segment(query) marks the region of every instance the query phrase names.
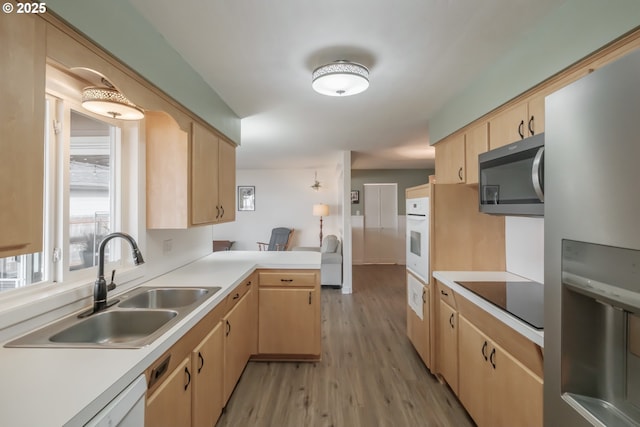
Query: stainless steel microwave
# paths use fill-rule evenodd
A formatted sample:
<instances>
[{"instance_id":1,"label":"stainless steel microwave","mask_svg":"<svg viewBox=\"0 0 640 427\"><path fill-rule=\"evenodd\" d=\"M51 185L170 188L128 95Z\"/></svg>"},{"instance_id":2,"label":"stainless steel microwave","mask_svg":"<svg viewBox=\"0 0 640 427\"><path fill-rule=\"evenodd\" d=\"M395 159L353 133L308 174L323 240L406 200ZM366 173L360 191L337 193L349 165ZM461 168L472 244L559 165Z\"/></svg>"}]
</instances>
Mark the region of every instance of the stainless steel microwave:
<instances>
[{"instance_id":1,"label":"stainless steel microwave","mask_svg":"<svg viewBox=\"0 0 640 427\"><path fill-rule=\"evenodd\" d=\"M544 216L544 134L541 133L511 144L483 153L479 155L479 210L484 213L502 215Z\"/></svg>"}]
</instances>

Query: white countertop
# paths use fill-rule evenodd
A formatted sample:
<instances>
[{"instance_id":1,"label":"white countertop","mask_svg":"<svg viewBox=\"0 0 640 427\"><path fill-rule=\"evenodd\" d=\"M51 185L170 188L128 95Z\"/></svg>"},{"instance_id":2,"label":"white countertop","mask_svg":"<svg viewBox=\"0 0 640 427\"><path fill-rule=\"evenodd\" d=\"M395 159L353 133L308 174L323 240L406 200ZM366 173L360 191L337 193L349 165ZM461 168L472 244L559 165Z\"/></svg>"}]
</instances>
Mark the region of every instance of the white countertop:
<instances>
[{"instance_id":1,"label":"white countertop","mask_svg":"<svg viewBox=\"0 0 640 427\"><path fill-rule=\"evenodd\" d=\"M535 343L541 347L544 347L544 331L537 330L521 320L496 306L455 282L458 281L528 281L529 279L507 272L491 271L433 271L433 277L452 289L455 292L470 301L522 335Z\"/></svg>"},{"instance_id":2,"label":"white countertop","mask_svg":"<svg viewBox=\"0 0 640 427\"><path fill-rule=\"evenodd\" d=\"M218 293L183 319L152 344L140 349L76 349L54 348L0 348L0 425L16 427L83 425L112 400L121 391L142 374L147 367L167 350L257 268L286 269L320 269L320 252L290 252L224 251L214 253L173 271L144 283L143 286L153 285L190 286L218 286L222 288Z\"/></svg>"}]
</instances>

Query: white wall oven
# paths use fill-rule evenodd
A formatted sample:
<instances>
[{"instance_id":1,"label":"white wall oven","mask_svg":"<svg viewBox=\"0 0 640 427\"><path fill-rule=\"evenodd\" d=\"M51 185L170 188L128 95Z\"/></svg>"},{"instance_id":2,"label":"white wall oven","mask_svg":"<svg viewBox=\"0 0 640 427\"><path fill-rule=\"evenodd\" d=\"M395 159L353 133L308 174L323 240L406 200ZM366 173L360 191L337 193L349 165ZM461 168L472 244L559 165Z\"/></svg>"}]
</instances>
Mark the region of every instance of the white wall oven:
<instances>
[{"instance_id":1,"label":"white wall oven","mask_svg":"<svg viewBox=\"0 0 640 427\"><path fill-rule=\"evenodd\" d=\"M415 198L406 200L406 268L417 277L421 279L426 283L429 283L429 197Z\"/></svg>"}]
</instances>

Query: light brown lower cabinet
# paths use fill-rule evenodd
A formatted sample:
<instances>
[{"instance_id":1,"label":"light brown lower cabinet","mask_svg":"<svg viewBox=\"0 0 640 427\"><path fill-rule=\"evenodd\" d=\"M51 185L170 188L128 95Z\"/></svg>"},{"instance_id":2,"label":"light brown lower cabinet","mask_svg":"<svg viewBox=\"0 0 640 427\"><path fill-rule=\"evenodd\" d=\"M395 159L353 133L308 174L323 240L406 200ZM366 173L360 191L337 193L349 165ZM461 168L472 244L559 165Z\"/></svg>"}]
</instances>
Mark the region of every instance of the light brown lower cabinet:
<instances>
[{"instance_id":1,"label":"light brown lower cabinet","mask_svg":"<svg viewBox=\"0 0 640 427\"><path fill-rule=\"evenodd\" d=\"M253 274L236 287L226 298L146 370L148 385L145 418L145 427L213 427L230 397L250 357L258 353L258 321L264 321L266 342L276 343L276 347L266 347L286 358L305 360L304 354L320 358L320 333L319 270L294 271L280 270L274 275L270 272L265 275L265 285L269 290L260 301L260 309L264 311L259 315L258 299L263 297L262 289L257 293L258 274ZM294 284L293 288L281 289L273 286L289 285Z\"/></svg>"},{"instance_id":2,"label":"light brown lower cabinet","mask_svg":"<svg viewBox=\"0 0 640 427\"><path fill-rule=\"evenodd\" d=\"M218 322L216 326L210 332L167 377L147 399L145 418L145 427L202 426L214 426L223 409L223 344L222 323ZM170 359L163 355L153 372L159 372L158 376L163 376L163 369L168 369ZM171 357L177 356L180 350L176 351ZM162 368L164 360L167 368Z\"/></svg>"},{"instance_id":3,"label":"light brown lower cabinet","mask_svg":"<svg viewBox=\"0 0 640 427\"><path fill-rule=\"evenodd\" d=\"M449 385L453 392L458 395L458 312L440 298L439 308L438 337L439 372Z\"/></svg>"},{"instance_id":4,"label":"light brown lower cabinet","mask_svg":"<svg viewBox=\"0 0 640 427\"><path fill-rule=\"evenodd\" d=\"M148 397L146 404L145 419L145 427L158 427L191 426L192 379L191 360L190 356L184 359L169 375L152 395Z\"/></svg>"},{"instance_id":5,"label":"light brown lower cabinet","mask_svg":"<svg viewBox=\"0 0 640 427\"><path fill-rule=\"evenodd\" d=\"M193 351L191 355L191 370L193 377L192 412L192 426L214 426L224 407L223 396L223 383L224 377L223 354L223 332L222 321L218 324Z\"/></svg>"},{"instance_id":6,"label":"light brown lower cabinet","mask_svg":"<svg viewBox=\"0 0 640 427\"><path fill-rule=\"evenodd\" d=\"M321 356L320 297L320 287L319 272L315 270L299 271L279 270L259 273L258 346L258 359L318 360Z\"/></svg>"},{"instance_id":7,"label":"light brown lower cabinet","mask_svg":"<svg viewBox=\"0 0 640 427\"><path fill-rule=\"evenodd\" d=\"M260 289L259 301L260 305L259 316L259 350L260 354L292 355L319 354L318 337L319 332L315 327L316 305L319 295L315 289L284 289L271 288L267 289Z\"/></svg>"},{"instance_id":8,"label":"light brown lower cabinet","mask_svg":"<svg viewBox=\"0 0 640 427\"><path fill-rule=\"evenodd\" d=\"M253 290L249 288L249 291L242 296L238 297L238 301L232 309L223 317L224 335L224 403L226 404L234 389L250 357L253 344L252 339L254 336L255 326L251 323L254 318L254 314L251 309Z\"/></svg>"},{"instance_id":9,"label":"light brown lower cabinet","mask_svg":"<svg viewBox=\"0 0 640 427\"><path fill-rule=\"evenodd\" d=\"M537 427L543 425L543 381L481 331L462 315L459 315L459 399L479 427Z\"/></svg>"}]
</instances>

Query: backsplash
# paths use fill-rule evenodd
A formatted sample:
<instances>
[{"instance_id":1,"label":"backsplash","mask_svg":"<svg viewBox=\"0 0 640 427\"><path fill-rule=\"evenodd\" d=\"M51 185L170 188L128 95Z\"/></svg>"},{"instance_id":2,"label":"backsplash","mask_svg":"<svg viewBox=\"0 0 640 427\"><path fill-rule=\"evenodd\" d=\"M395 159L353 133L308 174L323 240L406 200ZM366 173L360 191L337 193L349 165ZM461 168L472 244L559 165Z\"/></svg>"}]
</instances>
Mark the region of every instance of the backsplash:
<instances>
[{"instance_id":1,"label":"backsplash","mask_svg":"<svg viewBox=\"0 0 640 427\"><path fill-rule=\"evenodd\" d=\"M544 277L544 218L522 217L511 217L507 216L505 222L506 270L510 272L538 282L543 283Z\"/></svg>"}]
</instances>

